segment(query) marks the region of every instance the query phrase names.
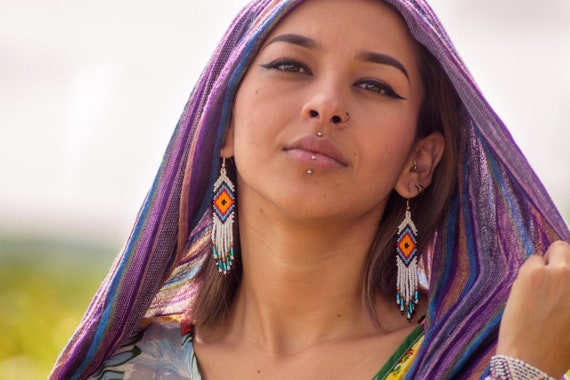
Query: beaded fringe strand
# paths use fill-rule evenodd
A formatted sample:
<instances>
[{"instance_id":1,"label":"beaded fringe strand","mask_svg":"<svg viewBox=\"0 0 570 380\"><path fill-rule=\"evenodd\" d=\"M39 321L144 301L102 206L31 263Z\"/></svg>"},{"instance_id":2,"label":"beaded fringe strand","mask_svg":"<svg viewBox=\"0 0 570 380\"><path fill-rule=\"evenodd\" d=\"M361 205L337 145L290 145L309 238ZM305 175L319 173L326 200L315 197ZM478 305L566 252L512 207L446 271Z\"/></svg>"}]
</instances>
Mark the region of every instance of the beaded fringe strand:
<instances>
[{"instance_id":1,"label":"beaded fringe strand","mask_svg":"<svg viewBox=\"0 0 570 380\"><path fill-rule=\"evenodd\" d=\"M226 174L225 159L224 157L220 171L220 175L213 187L214 196L213 201L213 212L212 245L213 255L220 275L225 275L230 271L234 260L233 229L235 206L235 197L234 193L235 189L234 185Z\"/></svg>"},{"instance_id":2,"label":"beaded fringe strand","mask_svg":"<svg viewBox=\"0 0 570 380\"><path fill-rule=\"evenodd\" d=\"M407 200L405 217L397 229L397 240L396 249L397 253L396 257L397 267L396 303L400 306L401 313L406 315L406 317L410 322L415 310L415 306L418 302L419 297L418 282L417 247L417 229L411 218L411 213L409 205L409 200Z\"/></svg>"}]
</instances>

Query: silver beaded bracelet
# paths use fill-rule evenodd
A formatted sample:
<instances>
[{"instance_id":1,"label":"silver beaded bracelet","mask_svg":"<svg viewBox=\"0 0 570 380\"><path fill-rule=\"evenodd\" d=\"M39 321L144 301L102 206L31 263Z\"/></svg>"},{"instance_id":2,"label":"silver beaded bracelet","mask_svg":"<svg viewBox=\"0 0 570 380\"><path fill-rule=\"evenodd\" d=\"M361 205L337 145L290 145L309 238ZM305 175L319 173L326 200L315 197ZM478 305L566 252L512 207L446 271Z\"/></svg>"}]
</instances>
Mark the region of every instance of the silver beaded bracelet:
<instances>
[{"instance_id":1,"label":"silver beaded bracelet","mask_svg":"<svg viewBox=\"0 0 570 380\"><path fill-rule=\"evenodd\" d=\"M556 380L542 371L530 365L519 359L514 358L502 355L496 355L491 358L490 367L491 365L491 375L485 380Z\"/></svg>"}]
</instances>

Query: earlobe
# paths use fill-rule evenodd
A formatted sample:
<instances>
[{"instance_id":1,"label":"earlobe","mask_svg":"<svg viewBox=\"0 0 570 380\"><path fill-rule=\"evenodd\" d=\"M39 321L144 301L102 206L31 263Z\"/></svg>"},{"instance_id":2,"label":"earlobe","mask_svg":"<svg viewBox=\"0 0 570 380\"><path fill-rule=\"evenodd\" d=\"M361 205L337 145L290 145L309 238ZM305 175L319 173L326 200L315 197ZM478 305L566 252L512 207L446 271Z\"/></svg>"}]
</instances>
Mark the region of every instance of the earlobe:
<instances>
[{"instance_id":1,"label":"earlobe","mask_svg":"<svg viewBox=\"0 0 570 380\"><path fill-rule=\"evenodd\" d=\"M434 172L443 155L445 142L442 133L435 132L416 142L398 180L396 184L395 189L403 198L411 198L418 195L431 184Z\"/></svg>"}]
</instances>

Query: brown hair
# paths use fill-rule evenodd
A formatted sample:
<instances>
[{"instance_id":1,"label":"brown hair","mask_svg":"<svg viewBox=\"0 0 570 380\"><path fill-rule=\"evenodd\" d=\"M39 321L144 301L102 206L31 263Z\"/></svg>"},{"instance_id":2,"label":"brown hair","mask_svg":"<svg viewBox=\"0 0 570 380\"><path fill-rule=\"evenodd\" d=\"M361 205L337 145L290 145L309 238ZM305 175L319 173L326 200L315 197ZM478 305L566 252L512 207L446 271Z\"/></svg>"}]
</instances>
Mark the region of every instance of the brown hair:
<instances>
[{"instance_id":1,"label":"brown hair","mask_svg":"<svg viewBox=\"0 0 570 380\"><path fill-rule=\"evenodd\" d=\"M414 222L418 230L418 252L423 253L432 241L435 232L441 221L455 188L456 180L458 147L461 131L459 127L461 123L462 106L458 95L440 64L424 46L418 45L419 67L425 94L418 116L417 139L423 138L434 132L439 132L444 136L445 146L443 156L434 173L431 185L421 194L409 202ZM375 300L378 294L395 299L397 269L395 263L396 231L403 218L406 207L406 199L402 198L397 192L393 191L388 201L378 228L376 236L372 243L363 276L363 296L365 305L371 316L376 317Z\"/></svg>"},{"instance_id":2,"label":"brown hair","mask_svg":"<svg viewBox=\"0 0 570 380\"><path fill-rule=\"evenodd\" d=\"M435 171L432 183L418 199L411 203L412 214L419 231L419 252L424 252L441 220L455 186L457 149L460 131L461 103L450 81L438 62L425 47L419 45L418 56L419 66L424 88L424 98L418 116L417 139L425 137L434 132L441 132L445 139L445 149L443 157ZM393 190L379 225L376 236L370 247L367 264L364 269L362 288L363 301L370 315L376 320L375 301L378 295L382 294L386 297L395 297L396 272L395 257L395 232L404 215L406 201ZM204 329L214 328L227 315L232 301L241 281L242 270L238 242L235 247L236 257L234 266L228 275L220 276L211 255L207 256L197 277L201 284L201 288L189 311L192 323L198 324ZM233 179L235 184L235 173L228 173ZM239 236L236 226L233 236ZM230 164L227 168L235 170L235 166Z\"/></svg>"}]
</instances>

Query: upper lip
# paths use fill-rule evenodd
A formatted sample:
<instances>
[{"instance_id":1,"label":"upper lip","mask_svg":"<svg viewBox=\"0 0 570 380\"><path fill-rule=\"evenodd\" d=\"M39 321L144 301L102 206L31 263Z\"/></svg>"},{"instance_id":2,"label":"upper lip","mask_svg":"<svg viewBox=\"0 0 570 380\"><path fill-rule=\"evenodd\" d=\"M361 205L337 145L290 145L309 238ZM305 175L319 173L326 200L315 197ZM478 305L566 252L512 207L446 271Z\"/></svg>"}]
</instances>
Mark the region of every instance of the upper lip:
<instances>
[{"instance_id":1,"label":"upper lip","mask_svg":"<svg viewBox=\"0 0 570 380\"><path fill-rule=\"evenodd\" d=\"M321 138L316 138L318 137L310 135L301 138L286 146L284 150L291 150L298 149L324 155L331 158L336 161L343 166L347 166L348 164L347 160L340 150L338 149L336 145L329 140Z\"/></svg>"}]
</instances>

